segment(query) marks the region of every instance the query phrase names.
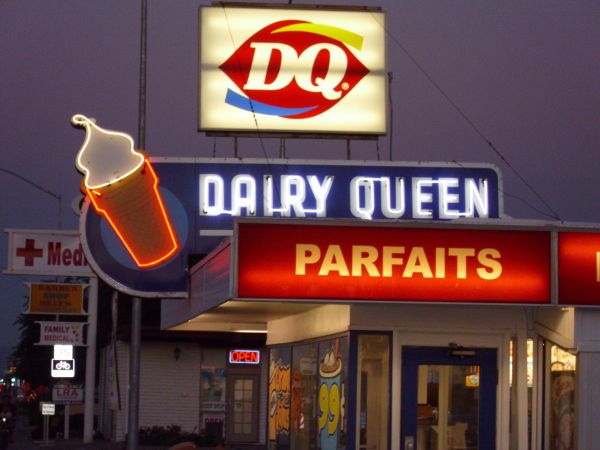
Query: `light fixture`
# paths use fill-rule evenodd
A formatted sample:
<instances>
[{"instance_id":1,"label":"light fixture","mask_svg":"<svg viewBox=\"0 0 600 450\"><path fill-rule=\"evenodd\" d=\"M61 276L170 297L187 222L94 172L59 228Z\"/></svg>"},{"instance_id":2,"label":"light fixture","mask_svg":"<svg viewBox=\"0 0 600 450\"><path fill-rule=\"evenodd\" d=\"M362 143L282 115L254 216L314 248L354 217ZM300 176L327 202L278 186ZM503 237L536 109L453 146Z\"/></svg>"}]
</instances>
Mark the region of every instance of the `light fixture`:
<instances>
[{"instance_id":1,"label":"light fixture","mask_svg":"<svg viewBox=\"0 0 600 450\"><path fill-rule=\"evenodd\" d=\"M181 349L177 346L176 345L173 352L175 360L178 361L181 355Z\"/></svg>"}]
</instances>

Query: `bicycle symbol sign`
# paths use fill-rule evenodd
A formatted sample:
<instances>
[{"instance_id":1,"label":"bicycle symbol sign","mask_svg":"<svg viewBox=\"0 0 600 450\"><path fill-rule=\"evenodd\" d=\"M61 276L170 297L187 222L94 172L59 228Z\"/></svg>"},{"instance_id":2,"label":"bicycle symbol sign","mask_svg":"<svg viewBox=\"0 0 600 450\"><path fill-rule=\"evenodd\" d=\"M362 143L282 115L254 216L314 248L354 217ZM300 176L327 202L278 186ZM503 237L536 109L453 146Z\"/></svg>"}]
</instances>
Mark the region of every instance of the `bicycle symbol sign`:
<instances>
[{"instance_id":1,"label":"bicycle symbol sign","mask_svg":"<svg viewBox=\"0 0 600 450\"><path fill-rule=\"evenodd\" d=\"M52 359L51 374L52 377L61 378L71 378L75 376L75 360L71 359Z\"/></svg>"}]
</instances>

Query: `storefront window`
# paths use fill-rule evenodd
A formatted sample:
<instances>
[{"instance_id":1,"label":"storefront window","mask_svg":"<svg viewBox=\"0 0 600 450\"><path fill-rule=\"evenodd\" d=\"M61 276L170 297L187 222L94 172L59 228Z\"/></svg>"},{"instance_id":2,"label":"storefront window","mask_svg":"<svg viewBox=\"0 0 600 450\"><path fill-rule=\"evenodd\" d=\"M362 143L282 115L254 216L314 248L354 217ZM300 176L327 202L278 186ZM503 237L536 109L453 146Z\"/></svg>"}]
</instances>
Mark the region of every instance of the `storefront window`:
<instances>
[{"instance_id":1,"label":"storefront window","mask_svg":"<svg viewBox=\"0 0 600 450\"><path fill-rule=\"evenodd\" d=\"M291 347L282 347L280 348L272 348L270 352L269 381L268 394L269 392L268 429L269 448L273 449L288 448L289 444L290 418L291 361Z\"/></svg>"},{"instance_id":2,"label":"storefront window","mask_svg":"<svg viewBox=\"0 0 600 450\"><path fill-rule=\"evenodd\" d=\"M575 401L576 379L576 357L554 344L551 348L550 379L550 450L573 450L575 446Z\"/></svg>"},{"instance_id":3,"label":"storefront window","mask_svg":"<svg viewBox=\"0 0 600 450\"><path fill-rule=\"evenodd\" d=\"M319 342L319 353L318 366L319 378L317 414L318 418L318 434L320 450L335 450L339 447L345 447L346 443L347 419L346 411L347 397L347 387L348 341L346 336L325 341Z\"/></svg>"},{"instance_id":4,"label":"storefront window","mask_svg":"<svg viewBox=\"0 0 600 450\"><path fill-rule=\"evenodd\" d=\"M270 353L269 384L269 411L268 426L269 450L334 450L345 449L347 444L348 416L346 410L348 390L348 336L343 336L316 342L271 348Z\"/></svg>"},{"instance_id":5,"label":"storefront window","mask_svg":"<svg viewBox=\"0 0 600 450\"><path fill-rule=\"evenodd\" d=\"M388 417L390 392L389 391L389 362L390 350L389 337L385 335L366 335L359 335L358 342L358 366L357 379L358 396L357 440L360 449L369 450L384 450L388 448Z\"/></svg>"},{"instance_id":6,"label":"storefront window","mask_svg":"<svg viewBox=\"0 0 600 450\"><path fill-rule=\"evenodd\" d=\"M290 417L291 421L291 450L313 450L317 448L316 430L318 413L317 404L317 372L318 344L311 344L293 346L291 401Z\"/></svg>"}]
</instances>

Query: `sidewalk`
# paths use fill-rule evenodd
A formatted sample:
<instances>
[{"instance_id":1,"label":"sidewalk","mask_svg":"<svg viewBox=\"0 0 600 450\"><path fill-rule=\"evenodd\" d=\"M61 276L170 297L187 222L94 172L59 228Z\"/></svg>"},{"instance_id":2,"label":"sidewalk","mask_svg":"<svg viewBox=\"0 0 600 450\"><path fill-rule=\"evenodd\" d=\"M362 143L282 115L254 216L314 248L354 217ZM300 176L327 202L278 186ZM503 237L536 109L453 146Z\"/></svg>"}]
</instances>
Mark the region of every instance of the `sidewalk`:
<instances>
[{"instance_id":1,"label":"sidewalk","mask_svg":"<svg viewBox=\"0 0 600 450\"><path fill-rule=\"evenodd\" d=\"M88 444L84 444L81 439L57 440L50 440L47 444L43 441L32 440L31 435L31 429L20 420L17 420L13 436L14 442L8 446L9 450L81 450L126 450L126 444L105 441L101 440ZM169 447L157 446L140 446L138 450L167 450Z\"/></svg>"}]
</instances>

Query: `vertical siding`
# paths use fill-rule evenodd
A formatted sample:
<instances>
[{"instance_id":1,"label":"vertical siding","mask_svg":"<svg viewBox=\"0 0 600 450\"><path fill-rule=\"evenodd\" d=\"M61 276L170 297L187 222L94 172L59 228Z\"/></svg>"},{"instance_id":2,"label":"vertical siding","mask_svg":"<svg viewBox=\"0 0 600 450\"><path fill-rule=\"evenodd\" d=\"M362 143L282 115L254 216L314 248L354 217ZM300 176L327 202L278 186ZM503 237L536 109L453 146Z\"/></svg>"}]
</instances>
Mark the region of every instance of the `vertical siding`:
<instances>
[{"instance_id":1,"label":"vertical siding","mask_svg":"<svg viewBox=\"0 0 600 450\"><path fill-rule=\"evenodd\" d=\"M141 359L140 402L140 412L139 421L140 427L178 425L185 431L192 432L198 432L199 421L200 375L200 349L197 344L189 343L179 343L149 342L142 345ZM179 359L175 361L174 350L177 346L181 351Z\"/></svg>"}]
</instances>

